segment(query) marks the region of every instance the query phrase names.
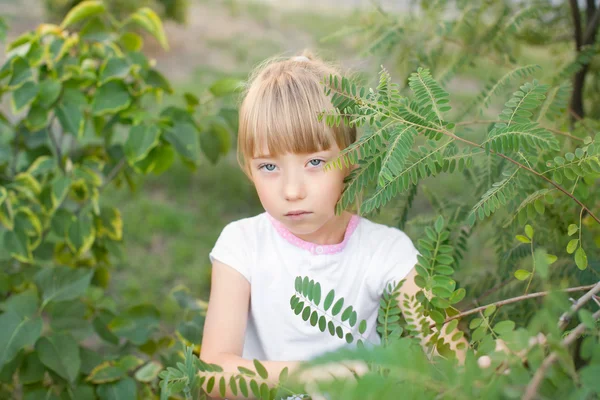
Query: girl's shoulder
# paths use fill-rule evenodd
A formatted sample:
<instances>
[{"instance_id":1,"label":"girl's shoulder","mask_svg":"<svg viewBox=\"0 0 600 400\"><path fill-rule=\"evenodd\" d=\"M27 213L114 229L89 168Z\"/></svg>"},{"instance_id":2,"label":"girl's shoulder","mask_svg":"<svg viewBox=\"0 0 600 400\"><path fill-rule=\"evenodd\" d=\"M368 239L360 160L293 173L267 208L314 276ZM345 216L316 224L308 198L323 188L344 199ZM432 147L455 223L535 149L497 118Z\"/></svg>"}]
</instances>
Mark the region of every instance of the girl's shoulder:
<instances>
[{"instance_id":1,"label":"girl's shoulder","mask_svg":"<svg viewBox=\"0 0 600 400\"><path fill-rule=\"evenodd\" d=\"M412 241L408 235L399 228L376 222L364 217L361 217L360 225L361 237L361 241L368 241L375 244L385 245L396 244L407 246L413 246Z\"/></svg>"}]
</instances>

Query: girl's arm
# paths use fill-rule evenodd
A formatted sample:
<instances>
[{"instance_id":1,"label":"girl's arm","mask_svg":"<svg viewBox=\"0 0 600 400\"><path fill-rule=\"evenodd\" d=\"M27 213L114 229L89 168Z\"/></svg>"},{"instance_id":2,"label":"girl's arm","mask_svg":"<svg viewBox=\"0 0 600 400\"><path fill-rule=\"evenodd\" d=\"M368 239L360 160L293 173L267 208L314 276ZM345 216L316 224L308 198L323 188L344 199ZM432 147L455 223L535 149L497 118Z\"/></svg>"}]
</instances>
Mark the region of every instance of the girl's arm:
<instances>
[{"instance_id":1,"label":"girl's arm","mask_svg":"<svg viewBox=\"0 0 600 400\"><path fill-rule=\"evenodd\" d=\"M216 364L223 368L224 372L220 374L215 374L216 383L214 389L208 395L218 397L220 376L224 376L228 384L226 398L230 399L243 398L234 396L229 387L229 377L239 374L238 365L255 371L253 360L246 360L241 357L242 353L250 303L250 284L239 272L225 264L215 260L212 267L211 289L201 348L200 359L207 363ZM268 383L271 388L278 382L279 373L287 366L291 374L300 363L295 361L261 361L267 370L269 377ZM206 391L207 379L203 386Z\"/></svg>"},{"instance_id":2,"label":"girl's arm","mask_svg":"<svg viewBox=\"0 0 600 400\"><path fill-rule=\"evenodd\" d=\"M416 269L414 267L405 279L406 280L401 287L398 299L399 305L405 316L407 310L409 314L417 315L415 308L413 305L407 307L404 303L406 294L410 297L415 296L417 292L421 290L414 281L414 278L417 274ZM458 332L458 328L449 333L445 333L446 329L446 325L444 325L439 336L444 339L445 342L449 343L450 347L455 353L460 363L463 364L466 356L466 349L468 346L467 340L463 337L457 341L451 340L451 337ZM431 334L426 336L420 334L421 344L425 348L427 342L431 336ZM465 349L461 350L457 349L456 347L460 343L465 343ZM430 326L436 324L431 318L425 317Z\"/></svg>"}]
</instances>

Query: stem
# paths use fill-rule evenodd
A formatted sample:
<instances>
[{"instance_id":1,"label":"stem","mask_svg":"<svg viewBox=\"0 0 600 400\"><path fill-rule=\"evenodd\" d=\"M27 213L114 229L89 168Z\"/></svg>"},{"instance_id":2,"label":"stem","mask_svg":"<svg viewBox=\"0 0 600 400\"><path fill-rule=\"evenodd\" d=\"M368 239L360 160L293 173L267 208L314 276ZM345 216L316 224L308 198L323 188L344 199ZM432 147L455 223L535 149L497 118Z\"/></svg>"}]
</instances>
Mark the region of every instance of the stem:
<instances>
[{"instance_id":1,"label":"stem","mask_svg":"<svg viewBox=\"0 0 600 400\"><path fill-rule=\"evenodd\" d=\"M465 121L454 124L457 126L462 126L480 124L488 124L502 122L498 120L473 120L469 121ZM585 141L581 138L574 136L567 132L552 128L540 125L542 128L554 133L568 137L572 139L577 140L582 142Z\"/></svg>"},{"instance_id":2,"label":"stem","mask_svg":"<svg viewBox=\"0 0 600 400\"><path fill-rule=\"evenodd\" d=\"M593 298L596 293L600 292L600 280L597 284L593 285L590 291L578 299L571 307L569 311L564 313L559 319L559 327L562 331L568 324L571 318L571 316L575 314L580 307Z\"/></svg>"},{"instance_id":3,"label":"stem","mask_svg":"<svg viewBox=\"0 0 600 400\"><path fill-rule=\"evenodd\" d=\"M122 158L109 173L106 178L105 182L103 183L101 187L102 189L108 185L116 176L124 166L125 164L125 158Z\"/></svg>"},{"instance_id":4,"label":"stem","mask_svg":"<svg viewBox=\"0 0 600 400\"><path fill-rule=\"evenodd\" d=\"M48 135L56 151L57 156L58 160L58 164L61 169L64 173L66 173L65 168L63 164L61 147L57 141L54 135L54 133L52 127L55 117L53 117L48 126Z\"/></svg>"},{"instance_id":5,"label":"stem","mask_svg":"<svg viewBox=\"0 0 600 400\"><path fill-rule=\"evenodd\" d=\"M525 293L526 295L528 291L534 275L536 267L535 260L533 245L533 239L531 239L530 244L531 252L533 263L533 267L531 275L525 291Z\"/></svg>"},{"instance_id":6,"label":"stem","mask_svg":"<svg viewBox=\"0 0 600 400\"><path fill-rule=\"evenodd\" d=\"M413 126L419 129L424 129L440 133L462 142L485 150L485 146L457 136L453 133L444 129L438 129L433 127L420 125L420 124L405 120L405 119L392 113L386 114L379 110L375 105L371 104L363 99L352 97L345 93L335 89L331 89L336 91L339 95L347 97L368 107L376 113L391 119L394 119L403 124ZM591 217L600 225L600 218L593 214L589 208L587 207L579 200L558 184L553 181L542 174L534 170L503 154L490 149L489 152L495 154L541 178L546 181L569 197L586 210ZM438 152L441 148L436 149ZM449 142L444 145L445 146L451 142Z\"/></svg>"},{"instance_id":7,"label":"stem","mask_svg":"<svg viewBox=\"0 0 600 400\"><path fill-rule=\"evenodd\" d=\"M523 400L532 400L536 394L537 390L543 379L546 372L557 359L558 357L558 353L553 351L543 362L536 372L532 380L527 387ZM582 322L574 330L569 333L562 343L565 348L573 342L585 331L586 327ZM600 318L600 310L595 313L592 316L594 320ZM600 287L600 283L596 286Z\"/></svg>"},{"instance_id":8,"label":"stem","mask_svg":"<svg viewBox=\"0 0 600 400\"><path fill-rule=\"evenodd\" d=\"M460 318L477 313L491 306L495 306L500 307L504 305L515 303L520 301L529 299L533 298L542 297L548 295L551 291L546 291L542 292L538 292L507 299L469 310L448 318L444 321L442 325L444 325L452 320ZM600 285L600 281L597 285L590 285L575 287L559 290L567 293L588 290L594 288L594 286ZM431 328L435 328L435 325L432 325Z\"/></svg>"}]
</instances>

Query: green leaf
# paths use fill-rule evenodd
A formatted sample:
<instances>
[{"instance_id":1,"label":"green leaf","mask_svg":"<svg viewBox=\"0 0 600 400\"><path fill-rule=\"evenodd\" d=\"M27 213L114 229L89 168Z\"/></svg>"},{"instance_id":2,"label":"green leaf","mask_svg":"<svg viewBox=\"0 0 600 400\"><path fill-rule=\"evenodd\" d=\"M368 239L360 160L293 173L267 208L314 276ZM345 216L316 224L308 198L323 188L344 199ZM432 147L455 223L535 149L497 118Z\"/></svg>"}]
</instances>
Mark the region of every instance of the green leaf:
<instances>
[{"instance_id":1,"label":"green leaf","mask_svg":"<svg viewBox=\"0 0 600 400\"><path fill-rule=\"evenodd\" d=\"M173 145L180 155L196 163L198 163L200 156L200 150L197 129L192 125L186 122L177 122L172 129L164 133L163 136L167 141Z\"/></svg>"},{"instance_id":2,"label":"green leaf","mask_svg":"<svg viewBox=\"0 0 600 400\"><path fill-rule=\"evenodd\" d=\"M224 377L222 376L219 381L219 392L220 396L224 398L226 394L226 382Z\"/></svg>"},{"instance_id":3,"label":"green leaf","mask_svg":"<svg viewBox=\"0 0 600 400\"><path fill-rule=\"evenodd\" d=\"M81 21L92 16L100 14L106 12L106 7L102 1L94 1L88 0L80 3L69 11L63 20L61 24L61 28L65 28L71 25Z\"/></svg>"},{"instance_id":4,"label":"green leaf","mask_svg":"<svg viewBox=\"0 0 600 400\"><path fill-rule=\"evenodd\" d=\"M336 302L332 309L332 315L337 315L341 310L343 306L344 302L344 298L342 297Z\"/></svg>"},{"instance_id":5,"label":"green leaf","mask_svg":"<svg viewBox=\"0 0 600 400\"><path fill-rule=\"evenodd\" d=\"M33 345L41 335L43 323L40 317L33 318L27 317L23 317L16 311L10 308L0 315L0 325L3 329L0 329L0 367L12 360L22 348Z\"/></svg>"},{"instance_id":6,"label":"green leaf","mask_svg":"<svg viewBox=\"0 0 600 400\"><path fill-rule=\"evenodd\" d=\"M30 384L42 381L44 377L46 369L39 359L37 352L31 352L26 355L19 369L19 379L21 383L26 384Z\"/></svg>"},{"instance_id":7,"label":"green leaf","mask_svg":"<svg viewBox=\"0 0 600 400\"><path fill-rule=\"evenodd\" d=\"M113 57L106 60L103 64L100 69L100 76L99 80L101 84L105 83L110 80L115 79L122 79L126 77L129 73L131 67L126 58L118 57Z\"/></svg>"},{"instance_id":8,"label":"green leaf","mask_svg":"<svg viewBox=\"0 0 600 400\"><path fill-rule=\"evenodd\" d=\"M596 329L596 322L592 314L589 310L585 309L580 309L578 312L579 317L581 322L588 328L593 330Z\"/></svg>"},{"instance_id":9,"label":"green leaf","mask_svg":"<svg viewBox=\"0 0 600 400\"><path fill-rule=\"evenodd\" d=\"M143 382L150 382L156 379L159 373L163 369L163 365L160 362L152 360L142 367L135 372L135 377L138 381Z\"/></svg>"},{"instance_id":10,"label":"green leaf","mask_svg":"<svg viewBox=\"0 0 600 400\"><path fill-rule=\"evenodd\" d=\"M229 94L235 93L243 88L244 82L240 80L233 78L224 78L215 82L211 85L209 89L212 94L217 97L222 97Z\"/></svg>"},{"instance_id":11,"label":"green leaf","mask_svg":"<svg viewBox=\"0 0 600 400\"><path fill-rule=\"evenodd\" d=\"M81 363L77 342L70 334L62 333L54 333L37 341L35 348L42 363L62 377L70 382L74 382L78 375Z\"/></svg>"},{"instance_id":12,"label":"green leaf","mask_svg":"<svg viewBox=\"0 0 600 400\"><path fill-rule=\"evenodd\" d=\"M62 86L61 81L49 78L39 83L39 93L36 101L41 107L46 109L50 108L53 104L58 98L60 94Z\"/></svg>"},{"instance_id":13,"label":"green leaf","mask_svg":"<svg viewBox=\"0 0 600 400\"><path fill-rule=\"evenodd\" d=\"M131 307L110 322L108 326L111 332L118 336L126 338L134 344L141 345L147 342L159 325L160 319L160 314L155 306L148 304L142 304Z\"/></svg>"},{"instance_id":14,"label":"green leaf","mask_svg":"<svg viewBox=\"0 0 600 400\"><path fill-rule=\"evenodd\" d=\"M278 381L280 383L284 383L287 381L288 375L288 367L284 367L286 368L283 368L279 376Z\"/></svg>"},{"instance_id":15,"label":"green leaf","mask_svg":"<svg viewBox=\"0 0 600 400\"><path fill-rule=\"evenodd\" d=\"M268 373L265 367L261 364L259 360L255 359L253 361L256 371L262 379L268 379Z\"/></svg>"},{"instance_id":16,"label":"green leaf","mask_svg":"<svg viewBox=\"0 0 600 400\"><path fill-rule=\"evenodd\" d=\"M359 332L360 334L364 334L367 328L367 324L366 320L361 320L360 324L359 325Z\"/></svg>"},{"instance_id":17,"label":"green leaf","mask_svg":"<svg viewBox=\"0 0 600 400\"><path fill-rule=\"evenodd\" d=\"M516 271L515 271L514 275L516 279L523 281L524 280L528 279L531 274L531 272L526 270L520 269Z\"/></svg>"},{"instance_id":18,"label":"green leaf","mask_svg":"<svg viewBox=\"0 0 600 400\"><path fill-rule=\"evenodd\" d=\"M335 291L332 289L328 294L325 299L324 304L324 310L326 311L329 309L333 302L335 295Z\"/></svg>"},{"instance_id":19,"label":"green leaf","mask_svg":"<svg viewBox=\"0 0 600 400\"><path fill-rule=\"evenodd\" d=\"M313 298L313 300L314 304L318 306L320 304L321 296L321 288L320 283L317 282L314 287Z\"/></svg>"},{"instance_id":20,"label":"green leaf","mask_svg":"<svg viewBox=\"0 0 600 400\"><path fill-rule=\"evenodd\" d=\"M531 225L527 224L525 227L525 232L527 236L529 239L533 239L534 231Z\"/></svg>"},{"instance_id":21,"label":"green leaf","mask_svg":"<svg viewBox=\"0 0 600 400\"><path fill-rule=\"evenodd\" d=\"M139 25L153 35L159 42L164 49L168 49L169 47L162 23L160 19L154 11L148 7L142 7L134 13L127 18L126 23L133 22Z\"/></svg>"},{"instance_id":22,"label":"green leaf","mask_svg":"<svg viewBox=\"0 0 600 400\"><path fill-rule=\"evenodd\" d=\"M441 233L442 230L444 226L444 220L442 216L440 214L436 220L434 227L436 231L438 234Z\"/></svg>"},{"instance_id":23,"label":"green leaf","mask_svg":"<svg viewBox=\"0 0 600 400\"><path fill-rule=\"evenodd\" d=\"M568 235L571 236L576 233L579 229L579 227L575 224L570 224L568 227Z\"/></svg>"},{"instance_id":24,"label":"green leaf","mask_svg":"<svg viewBox=\"0 0 600 400\"><path fill-rule=\"evenodd\" d=\"M42 300L44 306L53 301L57 302L76 299L84 294L89 286L94 272L93 269L83 268L72 268L60 266L48 267L42 269L35 275L34 279L43 294Z\"/></svg>"},{"instance_id":25,"label":"green leaf","mask_svg":"<svg viewBox=\"0 0 600 400\"><path fill-rule=\"evenodd\" d=\"M153 148L158 145L159 141L160 130L154 125L136 125L131 127L124 146L124 152L130 164L132 164L146 157Z\"/></svg>"},{"instance_id":26,"label":"green leaf","mask_svg":"<svg viewBox=\"0 0 600 400\"><path fill-rule=\"evenodd\" d=\"M597 378L600 376L600 364L591 364L593 365L588 365L582 368L579 372L583 386L596 393L600 393L600 379Z\"/></svg>"},{"instance_id":27,"label":"green leaf","mask_svg":"<svg viewBox=\"0 0 600 400\"><path fill-rule=\"evenodd\" d=\"M506 321L502 321L496 324L495 325L493 329L497 334L501 335L509 333L513 331L515 327L515 323L512 321L508 320Z\"/></svg>"},{"instance_id":28,"label":"green leaf","mask_svg":"<svg viewBox=\"0 0 600 400\"><path fill-rule=\"evenodd\" d=\"M521 235L516 235L516 239L523 243L531 243L531 240L525 236Z\"/></svg>"},{"instance_id":29,"label":"green leaf","mask_svg":"<svg viewBox=\"0 0 600 400\"><path fill-rule=\"evenodd\" d=\"M104 383L113 382L123 378L127 376L127 370L117 365L113 362L109 361L105 361L94 368L86 379L86 381L96 384L100 384Z\"/></svg>"},{"instance_id":30,"label":"green leaf","mask_svg":"<svg viewBox=\"0 0 600 400\"><path fill-rule=\"evenodd\" d=\"M80 138L83 133L85 119L80 106L71 102L62 102L55 109L56 115L63 129L66 133L70 133Z\"/></svg>"},{"instance_id":31,"label":"green leaf","mask_svg":"<svg viewBox=\"0 0 600 400\"><path fill-rule=\"evenodd\" d=\"M33 101L37 96L39 92L39 86L35 82L31 81L27 81L21 86L12 93L12 102L15 113L22 111L26 107L33 102Z\"/></svg>"},{"instance_id":32,"label":"green leaf","mask_svg":"<svg viewBox=\"0 0 600 400\"><path fill-rule=\"evenodd\" d=\"M466 290L464 288L460 288L456 290L452 293L452 294L448 300L451 304L455 304L459 302L464 298L466 294Z\"/></svg>"},{"instance_id":33,"label":"green leaf","mask_svg":"<svg viewBox=\"0 0 600 400\"><path fill-rule=\"evenodd\" d=\"M131 97L126 85L122 81L116 80L112 80L103 84L97 89L91 106L92 108L92 113L97 116L108 114L115 114L120 111L126 109L131 103Z\"/></svg>"},{"instance_id":34,"label":"green leaf","mask_svg":"<svg viewBox=\"0 0 600 400\"><path fill-rule=\"evenodd\" d=\"M17 56L11 61L12 74L11 78L8 84L8 88L13 90L16 89L25 83L33 80L33 73L27 60L26 60L21 57Z\"/></svg>"},{"instance_id":35,"label":"green leaf","mask_svg":"<svg viewBox=\"0 0 600 400\"><path fill-rule=\"evenodd\" d=\"M496 310L496 306L494 305L490 305L492 306L488 306L484 311L484 316L487 317L491 316Z\"/></svg>"},{"instance_id":36,"label":"green leaf","mask_svg":"<svg viewBox=\"0 0 600 400\"><path fill-rule=\"evenodd\" d=\"M89 213L83 213L74 221L72 221L68 229L67 243L74 253L82 254L89 250L94 242L96 234L92 219Z\"/></svg>"},{"instance_id":37,"label":"green leaf","mask_svg":"<svg viewBox=\"0 0 600 400\"><path fill-rule=\"evenodd\" d=\"M569 254L572 254L577 248L579 241L579 239L573 239L569 241L569 242L566 249Z\"/></svg>"},{"instance_id":38,"label":"green leaf","mask_svg":"<svg viewBox=\"0 0 600 400\"><path fill-rule=\"evenodd\" d=\"M575 253L575 261L577 266L580 270L584 270L587 268L588 264L587 256L583 248L581 246Z\"/></svg>"},{"instance_id":39,"label":"green leaf","mask_svg":"<svg viewBox=\"0 0 600 400\"><path fill-rule=\"evenodd\" d=\"M100 385L97 387L96 392L100 400L115 400L134 399L138 398L137 391L137 387L135 381L131 378L128 377L123 379L116 382Z\"/></svg>"}]
</instances>

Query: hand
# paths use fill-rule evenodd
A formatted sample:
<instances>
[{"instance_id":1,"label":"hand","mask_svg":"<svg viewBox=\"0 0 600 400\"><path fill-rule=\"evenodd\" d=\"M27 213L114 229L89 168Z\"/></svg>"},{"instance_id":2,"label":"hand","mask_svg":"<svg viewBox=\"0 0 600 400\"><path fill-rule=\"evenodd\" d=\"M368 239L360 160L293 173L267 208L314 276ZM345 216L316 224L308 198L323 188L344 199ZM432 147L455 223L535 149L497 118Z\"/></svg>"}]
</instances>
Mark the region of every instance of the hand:
<instances>
[{"instance_id":1,"label":"hand","mask_svg":"<svg viewBox=\"0 0 600 400\"><path fill-rule=\"evenodd\" d=\"M355 379L359 376L363 375L369 371L368 365L361 361L346 361L333 363L311 367L298 371L297 378L300 383L304 384L307 391L313 400L328 400L318 390L317 382L326 382L335 379Z\"/></svg>"}]
</instances>

